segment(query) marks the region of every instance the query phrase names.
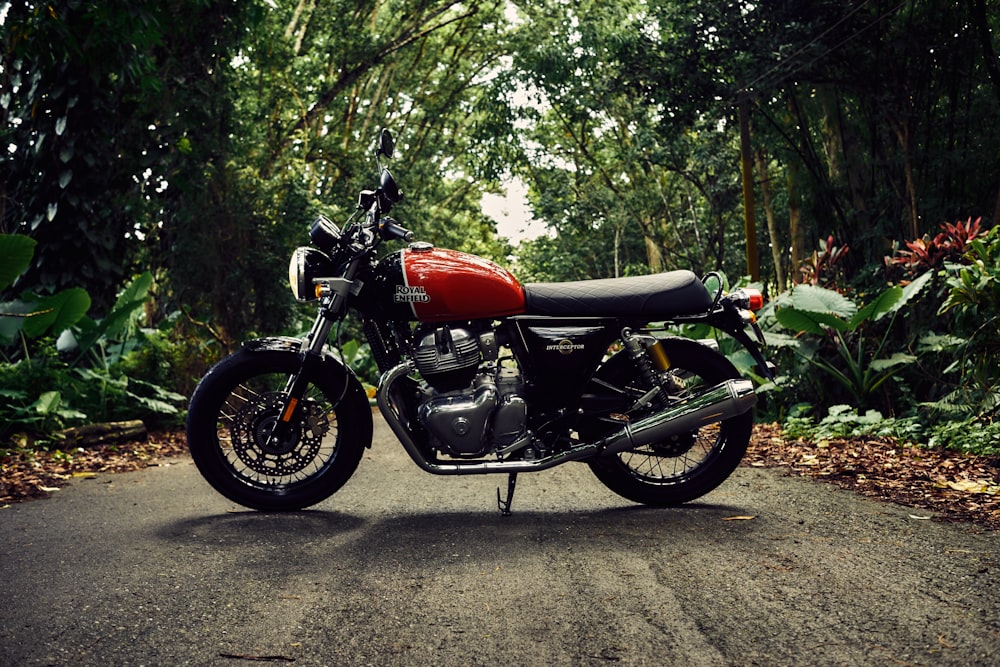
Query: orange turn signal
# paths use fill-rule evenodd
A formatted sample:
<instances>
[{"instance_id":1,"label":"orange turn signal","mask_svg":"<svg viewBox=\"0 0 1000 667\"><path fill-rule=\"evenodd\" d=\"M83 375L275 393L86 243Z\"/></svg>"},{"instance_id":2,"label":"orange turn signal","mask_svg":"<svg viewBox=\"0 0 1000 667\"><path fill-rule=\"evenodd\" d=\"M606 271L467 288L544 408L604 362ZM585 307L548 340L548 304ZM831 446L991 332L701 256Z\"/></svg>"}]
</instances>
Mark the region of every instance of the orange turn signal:
<instances>
[{"instance_id":1,"label":"orange turn signal","mask_svg":"<svg viewBox=\"0 0 1000 667\"><path fill-rule=\"evenodd\" d=\"M762 294L759 290L746 288L742 288L746 294L749 304L748 306L751 311L755 311L761 309L764 304L764 299Z\"/></svg>"}]
</instances>

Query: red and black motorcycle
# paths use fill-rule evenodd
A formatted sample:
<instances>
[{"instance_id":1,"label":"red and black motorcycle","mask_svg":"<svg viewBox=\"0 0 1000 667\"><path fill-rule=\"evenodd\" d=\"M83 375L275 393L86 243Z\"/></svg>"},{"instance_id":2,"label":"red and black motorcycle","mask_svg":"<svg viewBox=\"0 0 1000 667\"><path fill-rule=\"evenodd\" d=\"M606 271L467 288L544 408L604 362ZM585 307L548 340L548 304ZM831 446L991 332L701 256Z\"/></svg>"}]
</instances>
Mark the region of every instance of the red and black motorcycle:
<instances>
[{"instance_id":1,"label":"red and black motorcycle","mask_svg":"<svg viewBox=\"0 0 1000 667\"><path fill-rule=\"evenodd\" d=\"M497 500L502 512L509 513L517 474L548 469L569 462L586 462L602 484L629 500L656 506L677 505L702 496L721 484L741 462L751 434L755 389L711 343L667 336L666 326L703 322L731 335L751 353L763 377L772 377L770 367L745 329L751 328L763 342L751 311L763 305L758 291L711 289L691 271L672 271L648 276L522 285L507 271L487 259L419 242L387 214L402 194L380 158L394 155L393 136L383 129L375 148L380 187L360 194L357 212L341 229L322 216L310 225L311 246L295 250L288 273L297 300L318 302L318 318L305 338L272 337L249 341L210 370L192 396L187 423L188 444L198 469L216 490L236 503L262 510L295 510L323 501L348 481L373 437L372 412L365 389L328 339L350 308L357 311L381 375L376 394L378 409L415 463L427 472L445 475L508 473L507 495ZM377 258L379 246L390 239L410 242L407 248Z\"/></svg>"}]
</instances>

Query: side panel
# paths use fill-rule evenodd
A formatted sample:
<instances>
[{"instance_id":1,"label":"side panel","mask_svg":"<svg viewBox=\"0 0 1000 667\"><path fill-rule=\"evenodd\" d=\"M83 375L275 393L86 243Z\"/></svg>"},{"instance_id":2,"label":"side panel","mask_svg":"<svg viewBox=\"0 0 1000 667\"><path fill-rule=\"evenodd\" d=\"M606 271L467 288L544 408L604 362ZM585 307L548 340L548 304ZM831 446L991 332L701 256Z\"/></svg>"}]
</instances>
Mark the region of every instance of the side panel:
<instances>
[{"instance_id":1,"label":"side panel","mask_svg":"<svg viewBox=\"0 0 1000 667\"><path fill-rule=\"evenodd\" d=\"M552 406L576 407L580 394L611 345L617 338L620 329L613 320L558 318L515 318L512 322L516 332L515 339L519 360L529 373L532 401L545 407Z\"/></svg>"},{"instance_id":2,"label":"side panel","mask_svg":"<svg viewBox=\"0 0 1000 667\"><path fill-rule=\"evenodd\" d=\"M396 300L396 295L400 287L406 285L402 267L402 251L386 255L373 268L365 270L359 278L362 285L361 291L350 299L350 305L368 317L399 322L411 321L415 319L411 304Z\"/></svg>"}]
</instances>

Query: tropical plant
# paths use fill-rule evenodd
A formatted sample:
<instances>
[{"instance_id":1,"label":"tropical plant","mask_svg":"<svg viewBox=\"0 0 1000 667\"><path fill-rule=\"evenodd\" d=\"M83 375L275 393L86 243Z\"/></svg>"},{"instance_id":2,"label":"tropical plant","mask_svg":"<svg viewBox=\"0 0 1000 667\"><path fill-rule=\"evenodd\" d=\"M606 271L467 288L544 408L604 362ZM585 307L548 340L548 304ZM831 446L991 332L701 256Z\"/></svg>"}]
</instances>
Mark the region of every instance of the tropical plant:
<instances>
[{"instance_id":1,"label":"tropical plant","mask_svg":"<svg viewBox=\"0 0 1000 667\"><path fill-rule=\"evenodd\" d=\"M0 350L18 341L24 343L31 338L39 338L47 334L58 335L82 319L92 303L89 296L83 288L70 288L54 294L42 296L29 292L22 293L19 298L0 303ZM19 234L0 234L0 294L13 285L30 264L37 244L35 240ZM15 356L28 355L28 348L23 344L12 352Z\"/></svg>"},{"instance_id":2,"label":"tropical plant","mask_svg":"<svg viewBox=\"0 0 1000 667\"><path fill-rule=\"evenodd\" d=\"M932 274L925 274L904 287L891 285L862 307L846 296L830 289L811 285L800 285L778 299L775 314L778 323L802 336L818 337L827 346L798 344L796 352L812 366L823 372L846 390L857 408L871 408L876 402L876 394L900 367L911 364L917 359L913 354L900 350L890 352L894 320L903 307L928 284ZM874 324L888 315L892 317L880 332L870 332ZM831 347L835 356L831 359L823 352Z\"/></svg>"},{"instance_id":3,"label":"tropical plant","mask_svg":"<svg viewBox=\"0 0 1000 667\"><path fill-rule=\"evenodd\" d=\"M971 242L985 235L985 231L981 229L981 217L973 221L971 217L965 222L945 223L940 224L942 231L932 238L928 235L905 243L906 249L897 249L893 255L885 258L886 267L901 267L911 276L923 273L929 270L941 268L947 261L957 262L968 251Z\"/></svg>"},{"instance_id":4,"label":"tropical plant","mask_svg":"<svg viewBox=\"0 0 1000 667\"><path fill-rule=\"evenodd\" d=\"M1000 226L996 226L984 237L969 241L967 252L962 257L964 264L946 264L948 294L939 311L939 315L950 313L954 320L955 331L961 342L955 346L955 360L951 367L962 370L961 388L937 406L962 404L975 415L996 415L1000 409L1000 289Z\"/></svg>"},{"instance_id":5,"label":"tropical plant","mask_svg":"<svg viewBox=\"0 0 1000 667\"><path fill-rule=\"evenodd\" d=\"M0 364L0 436L0 442L18 431L31 431L45 435L66 425L87 420L178 414L177 404L185 398L156 384L115 372L115 366L138 345L136 327L152 283L152 276L148 272L133 280L120 295L110 313L97 322L85 316L91 302L84 289L71 288L43 298L27 292L18 299L0 304L0 330L8 352ZM25 236L0 234L0 291L12 285L31 262L36 242Z\"/></svg>"},{"instance_id":6,"label":"tropical plant","mask_svg":"<svg viewBox=\"0 0 1000 667\"><path fill-rule=\"evenodd\" d=\"M799 267L800 278L799 282L814 286L833 287L839 278L843 278L843 268L842 263L850 248L847 244L836 245L834 236L830 235L824 240L820 240L819 246Z\"/></svg>"}]
</instances>

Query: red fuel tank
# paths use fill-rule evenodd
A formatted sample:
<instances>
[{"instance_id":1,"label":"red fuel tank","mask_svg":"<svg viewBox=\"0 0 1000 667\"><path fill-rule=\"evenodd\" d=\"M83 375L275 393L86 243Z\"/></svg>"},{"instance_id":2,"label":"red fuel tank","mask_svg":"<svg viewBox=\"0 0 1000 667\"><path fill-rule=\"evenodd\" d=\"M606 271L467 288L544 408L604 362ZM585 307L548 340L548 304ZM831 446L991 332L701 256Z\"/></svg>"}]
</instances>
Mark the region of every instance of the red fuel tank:
<instances>
[{"instance_id":1,"label":"red fuel tank","mask_svg":"<svg viewBox=\"0 0 1000 667\"><path fill-rule=\"evenodd\" d=\"M513 275L492 261L473 255L451 250L416 245L400 252L404 284L396 286L393 300L396 304L408 303L416 320L428 322L491 318L525 313L525 300L523 288Z\"/></svg>"}]
</instances>

